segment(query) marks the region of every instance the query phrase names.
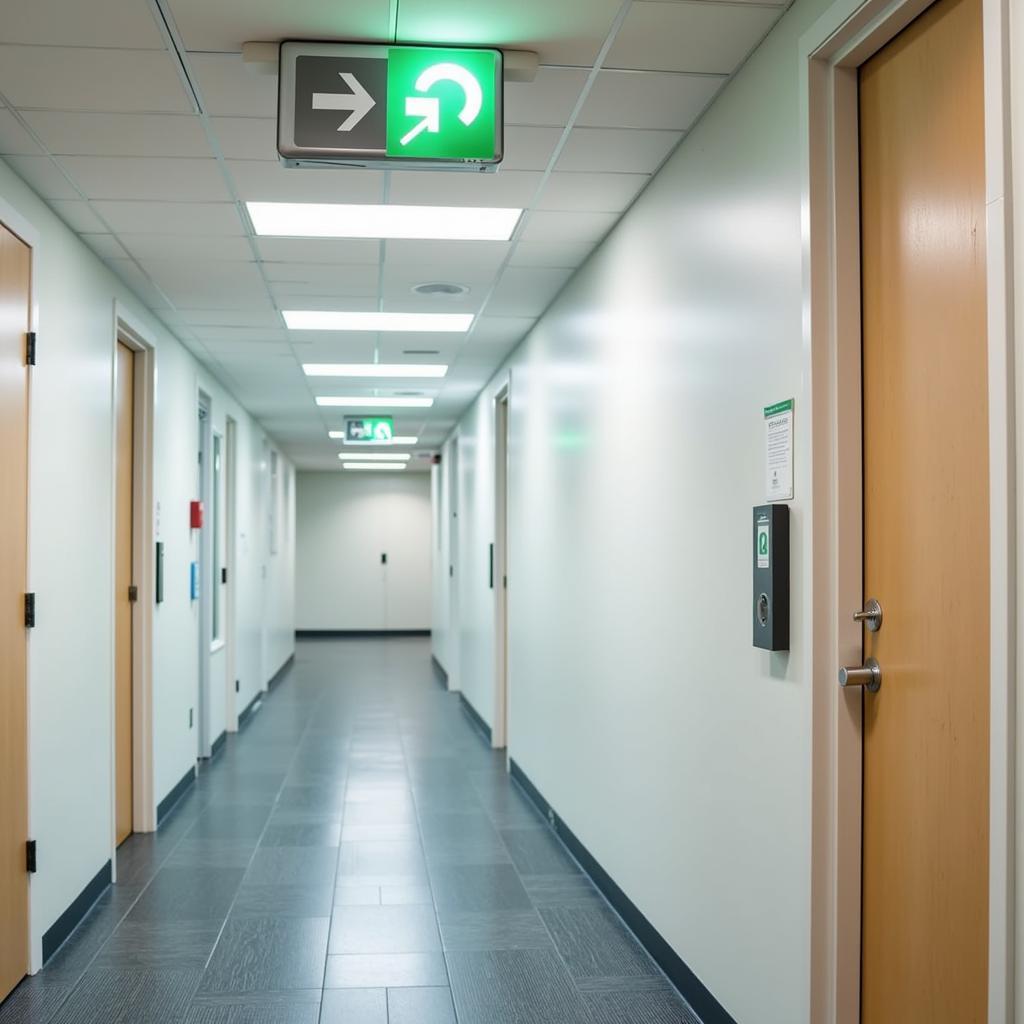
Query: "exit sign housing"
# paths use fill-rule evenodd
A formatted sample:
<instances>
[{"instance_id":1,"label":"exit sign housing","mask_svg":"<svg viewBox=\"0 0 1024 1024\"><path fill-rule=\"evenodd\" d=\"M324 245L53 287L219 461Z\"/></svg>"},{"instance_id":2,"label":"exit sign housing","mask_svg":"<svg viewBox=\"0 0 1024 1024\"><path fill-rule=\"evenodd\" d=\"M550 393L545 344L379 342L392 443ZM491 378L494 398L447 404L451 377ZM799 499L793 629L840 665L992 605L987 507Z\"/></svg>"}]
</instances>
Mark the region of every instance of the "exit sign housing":
<instances>
[{"instance_id":1,"label":"exit sign housing","mask_svg":"<svg viewBox=\"0 0 1024 1024\"><path fill-rule=\"evenodd\" d=\"M448 169L495 171L503 156L503 58L500 50L437 47L379 46L291 41L280 45L278 152L287 166L340 166Z\"/></svg>"}]
</instances>

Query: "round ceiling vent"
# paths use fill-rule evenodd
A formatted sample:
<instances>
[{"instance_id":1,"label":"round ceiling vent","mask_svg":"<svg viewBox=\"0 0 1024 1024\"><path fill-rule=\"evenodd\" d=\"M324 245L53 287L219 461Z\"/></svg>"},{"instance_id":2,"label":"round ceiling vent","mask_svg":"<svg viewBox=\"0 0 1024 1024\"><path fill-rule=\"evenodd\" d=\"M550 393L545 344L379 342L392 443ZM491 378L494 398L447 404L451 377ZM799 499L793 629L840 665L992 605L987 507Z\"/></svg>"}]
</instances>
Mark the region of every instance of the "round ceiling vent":
<instances>
[{"instance_id":1,"label":"round ceiling vent","mask_svg":"<svg viewBox=\"0 0 1024 1024\"><path fill-rule=\"evenodd\" d=\"M458 296L466 294L471 290L466 286L454 283L434 282L430 282L413 286L412 291L417 294L441 298Z\"/></svg>"}]
</instances>

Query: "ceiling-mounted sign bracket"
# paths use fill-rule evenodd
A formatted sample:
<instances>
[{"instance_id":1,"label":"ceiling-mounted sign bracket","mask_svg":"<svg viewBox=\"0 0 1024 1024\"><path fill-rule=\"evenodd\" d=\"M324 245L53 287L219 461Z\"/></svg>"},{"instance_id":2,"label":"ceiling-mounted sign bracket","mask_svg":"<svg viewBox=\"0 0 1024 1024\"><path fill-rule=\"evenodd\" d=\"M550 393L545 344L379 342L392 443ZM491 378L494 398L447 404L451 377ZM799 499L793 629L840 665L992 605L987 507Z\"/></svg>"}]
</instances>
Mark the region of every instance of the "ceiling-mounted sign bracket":
<instances>
[{"instance_id":1,"label":"ceiling-mounted sign bracket","mask_svg":"<svg viewBox=\"0 0 1024 1024\"><path fill-rule=\"evenodd\" d=\"M286 166L338 166L446 169L495 171L503 156L503 55L500 50L447 47L380 46L291 41L280 44L278 151Z\"/></svg>"}]
</instances>

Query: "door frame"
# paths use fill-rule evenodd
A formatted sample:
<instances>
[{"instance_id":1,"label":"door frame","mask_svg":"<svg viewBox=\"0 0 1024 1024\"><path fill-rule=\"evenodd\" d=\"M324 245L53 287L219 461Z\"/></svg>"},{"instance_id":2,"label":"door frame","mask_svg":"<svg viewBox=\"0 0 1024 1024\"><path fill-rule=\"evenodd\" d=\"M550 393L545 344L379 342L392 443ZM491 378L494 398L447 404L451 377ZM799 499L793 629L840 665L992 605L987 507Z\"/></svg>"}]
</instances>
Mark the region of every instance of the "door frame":
<instances>
[{"instance_id":1,"label":"door frame","mask_svg":"<svg viewBox=\"0 0 1024 1024\"><path fill-rule=\"evenodd\" d=\"M133 832L151 832L156 830L156 803L154 790L153 691L153 633L155 578L154 488L153 448L155 397L155 350L144 334L145 328L131 313L115 302L111 349L111 434L112 502L116 451L115 381L114 376L119 341L134 352L133 551L134 577L140 596L133 613L132 633L133 647L133 765ZM115 679L111 675L111 831L113 879L116 883L116 738L112 729L116 711ZM114 594L111 587L111 657L115 655ZM111 516L111 543L116 544L116 520Z\"/></svg>"},{"instance_id":2,"label":"door frame","mask_svg":"<svg viewBox=\"0 0 1024 1024\"><path fill-rule=\"evenodd\" d=\"M812 638L812 764L811 1019L836 1024L858 1024L860 1015L861 869L861 694L840 693L835 677L839 663L856 663L863 653L861 630L848 614L862 599L861 327L857 67L884 46L930 5L930 0L837 0L800 39L800 84L804 325L804 368L810 383L810 458L800 483L810 502L813 596L806 604L804 627ZM1006 0L982 0L984 27L988 311L991 651L989 897L989 1024L1012 1024L1014 961L1014 828L1016 601L1016 521L1013 351L1008 119L1009 108L1008 14Z\"/></svg>"},{"instance_id":3,"label":"door frame","mask_svg":"<svg viewBox=\"0 0 1024 1024\"><path fill-rule=\"evenodd\" d=\"M238 705L235 684L237 664L236 605L237 594L236 590L237 480L237 421L228 414L225 419L225 428L223 445L225 497L225 534L224 563L227 570L227 580L223 613L224 619L224 637L226 652L226 727L229 732L238 732Z\"/></svg>"},{"instance_id":4,"label":"door frame","mask_svg":"<svg viewBox=\"0 0 1024 1024\"><path fill-rule=\"evenodd\" d=\"M212 470L213 398L200 387L196 393L197 458L199 487L197 497L203 504L203 526L197 531L195 556L199 569L198 622L198 679L195 722L196 732L196 760L209 760L212 754L211 717L212 700L211 687L211 650L213 587L214 583L210 569L213 550L211 533L212 523L211 519L213 476Z\"/></svg>"},{"instance_id":5,"label":"door frame","mask_svg":"<svg viewBox=\"0 0 1024 1024\"><path fill-rule=\"evenodd\" d=\"M507 577L508 561L508 527L509 469L508 448L511 379L509 375L493 397L495 502L494 511L494 544L492 560L492 582L494 591L494 704L492 738L492 748L505 749L508 745L508 729L510 684L508 666L508 588L502 585L502 578Z\"/></svg>"}]
</instances>

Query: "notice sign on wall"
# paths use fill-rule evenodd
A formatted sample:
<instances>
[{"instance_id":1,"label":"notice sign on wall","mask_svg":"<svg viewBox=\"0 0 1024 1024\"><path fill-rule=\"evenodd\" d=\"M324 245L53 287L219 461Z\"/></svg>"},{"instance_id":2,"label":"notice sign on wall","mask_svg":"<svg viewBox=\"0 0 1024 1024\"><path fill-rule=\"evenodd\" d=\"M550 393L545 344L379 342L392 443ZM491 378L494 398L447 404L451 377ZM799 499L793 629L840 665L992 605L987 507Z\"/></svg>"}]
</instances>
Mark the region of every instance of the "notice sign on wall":
<instances>
[{"instance_id":1,"label":"notice sign on wall","mask_svg":"<svg viewBox=\"0 0 1024 1024\"><path fill-rule=\"evenodd\" d=\"M793 440L793 423L794 401L790 399L764 408L766 452L766 497L769 502L790 500L794 497Z\"/></svg>"}]
</instances>

